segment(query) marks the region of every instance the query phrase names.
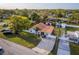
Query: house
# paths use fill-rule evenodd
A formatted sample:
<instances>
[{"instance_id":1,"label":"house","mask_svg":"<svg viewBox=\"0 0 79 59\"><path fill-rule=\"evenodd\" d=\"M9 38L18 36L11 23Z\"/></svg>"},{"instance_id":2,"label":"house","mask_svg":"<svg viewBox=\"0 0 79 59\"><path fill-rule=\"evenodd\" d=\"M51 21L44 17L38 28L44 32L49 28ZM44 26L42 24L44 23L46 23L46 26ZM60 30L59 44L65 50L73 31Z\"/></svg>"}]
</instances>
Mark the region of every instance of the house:
<instances>
[{"instance_id":1,"label":"house","mask_svg":"<svg viewBox=\"0 0 79 59\"><path fill-rule=\"evenodd\" d=\"M79 37L79 31L75 31L75 34L78 39Z\"/></svg>"},{"instance_id":2,"label":"house","mask_svg":"<svg viewBox=\"0 0 79 59\"><path fill-rule=\"evenodd\" d=\"M76 31L72 32L67 32L67 35L71 40L79 42L79 31Z\"/></svg>"},{"instance_id":3,"label":"house","mask_svg":"<svg viewBox=\"0 0 79 59\"><path fill-rule=\"evenodd\" d=\"M59 19L55 18L48 18L48 21L57 21Z\"/></svg>"},{"instance_id":4,"label":"house","mask_svg":"<svg viewBox=\"0 0 79 59\"><path fill-rule=\"evenodd\" d=\"M51 35L54 31L54 27L46 23L47 24L42 23L38 23L40 24L37 24L30 29L28 30L32 33L37 34L42 36L43 37L47 37L51 36Z\"/></svg>"}]
</instances>

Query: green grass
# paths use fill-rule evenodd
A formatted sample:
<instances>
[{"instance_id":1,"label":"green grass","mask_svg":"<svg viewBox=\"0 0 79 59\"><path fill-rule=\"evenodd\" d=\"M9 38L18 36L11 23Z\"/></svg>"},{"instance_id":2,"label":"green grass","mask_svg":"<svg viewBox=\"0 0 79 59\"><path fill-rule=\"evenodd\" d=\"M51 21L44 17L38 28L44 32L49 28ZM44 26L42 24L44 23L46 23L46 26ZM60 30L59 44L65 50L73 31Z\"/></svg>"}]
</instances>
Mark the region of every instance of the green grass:
<instances>
[{"instance_id":1,"label":"green grass","mask_svg":"<svg viewBox=\"0 0 79 59\"><path fill-rule=\"evenodd\" d=\"M31 33L25 32L20 32L20 35L27 36L27 38L33 39L37 39L39 37L36 35Z\"/></svg>"},{"instance_id":2,"label":"green grass","mask_svg":"<svg viewBox=\"0 0 79 59\"><path fill-rule=\"evenodd\" d=\"M32 48L35 47L40 42L41 39L38 40L36 37L34 37L34 35L33 34L30 34L30 35L27 33L27 35L25 36L24 37L28 37L28 38L23 38L23 37L21 37L20 35L16 35L14 34L14 35L4 35L3 33L0 33L0 38L3 38L10 41L24 46L29 48ZM30 38L32 38L30 39ZM31 35L31 36L30 35ZM33 36L32 35L33 35ZM32 39L33 38L33 39ZM35 39L34 39L35 38Z\"/></svg>"},{"instance_id":3,"label":"green grass","mask_svg":"<svg viewBox=\"0 0 79 59\"><path fill-rule=\"evenodd\" d=\"M70 47L71 55L79 55L79 45L78 44L70 43Z\"/></svg>"},{"instance_id":4,"label":"green grass","mask_svg":"<svg viewBox=\"0 0 79 59\"><path fill-rule=\"evenodd\" d=\"M71 25L75 25L79 26L79 24L70 23L66 22L67 24Z\"/></svg>"},{"instance_id":5,"label":"green grass","mask_svg":"<svg viewBox=\"0 0 79 59\"><path fill-rule=\"evenodd\" d=\"M77 28L67 27L66 30L69 31L79 31L79 28Z\"/></svg>"},{"instance_id":6,"label":"green grass","mask_svg":"<svg viewBox=\"0 0 79 59\"><path fill-rule=\"evenodd\" d=\"M54 32L56 36L61 36L62 32L63 29L61 28L55 28L54 30L56 31Z\"/></svg>"},{"instance_id":7,"label":"green grass","mask_svg":"<svg viewBox=\"0 0 79 59\"><path fill-rule=\"evenodd\" d=\"M59 41L60 40L56 39L55 44L53 50L48 54L51 55L57 55L57 53Z\"/></svg>"},{"instance_id":8,"label":"green grass","mask_svg":"<svg viewBox=\"0 0 79 59\"><path fill-rule=\"evenodd\" d=\"M9 19L4 19L3 22L8 24L10 21Z\"/></svg>"},{"instance_id":9,"label":"green grass","mask_svg":"<svg viewBox=\"0 0 79 59\"><path fill-rule=\"evenodd\" d=\"M0 24L0 29L2 29L3 28Z\"/></svg>"},{"instance_id":10,"label":"green grass","mask_svg":"<svg viewBox=\"0 0 79 59\"><path fill-rule=\"evenodd\" d=\"M24 38L26 41L30 41L30 42L35 44L36 45L41 41L40 37L34 34L33 34L26 32L20 32L20 37Z\"/></svg>"},{"instance_id":11,"label":"green grass","mask_svg":"<svg viewBox=\"0 0 79 59\"><path fill-rule=\"evenodd\" d=\"M0 33L0 38L4 38L5 40L6 36L4 34Z\"/></svg>"},{"instance_id":12,"label":"green grass","mask_svg":"<svg viewBox=\"0 0 79 59\"><path fill-rule=\"evenodd\" d=\"M8 40L19 44L27 47L31 48L35 46L34 44L24 40L24 39L16 36L12 37L14 36L10 37L9 36Z\"/></svg>"}]
</instances>

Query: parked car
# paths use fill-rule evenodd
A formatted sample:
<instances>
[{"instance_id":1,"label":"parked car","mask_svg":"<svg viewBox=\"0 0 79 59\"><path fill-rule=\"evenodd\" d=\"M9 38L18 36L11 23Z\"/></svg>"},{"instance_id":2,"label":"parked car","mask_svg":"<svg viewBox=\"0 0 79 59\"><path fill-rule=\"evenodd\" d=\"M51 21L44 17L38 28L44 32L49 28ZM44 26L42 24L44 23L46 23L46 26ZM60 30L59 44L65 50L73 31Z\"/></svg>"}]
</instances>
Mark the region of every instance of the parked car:
<instances>
[{"instance_id":1,"label":"parked car","mask_svg":"<svg viewBox=\"0 0 79 59\"><path fill-rule=\"evenodd\" d=\"M1 46L0 48L0 54L1 56L4 52L4 50Z\"/></svg>"},{"instance_id":2,"label":"parked car","mask_svg":"<svg viewBox=\"0 0 79 59\"><path fill-rule=\"evenodd\" d=\"M4 33L2 34L12 34L13 33L12 30L9 29L9 30L2 29L4 30L0 31Z\"/></svg>"}]
</instances>

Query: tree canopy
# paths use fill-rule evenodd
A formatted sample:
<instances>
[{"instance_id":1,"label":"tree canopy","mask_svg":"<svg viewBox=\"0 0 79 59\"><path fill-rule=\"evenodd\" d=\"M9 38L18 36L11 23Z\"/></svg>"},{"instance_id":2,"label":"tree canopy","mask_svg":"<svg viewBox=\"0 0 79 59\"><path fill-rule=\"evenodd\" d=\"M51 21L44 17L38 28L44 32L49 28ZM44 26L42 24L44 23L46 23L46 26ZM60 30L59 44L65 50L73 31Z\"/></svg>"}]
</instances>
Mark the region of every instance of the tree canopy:
<instances>
[{"instance_id":1,"label":"tree canopy","mask_svg":"<svg viewBox=\"0 0 79 59\"><path fill-rule=\"evenodd\" d=\"M10 24L11 29L12 29L16 32L23 31L21 30L28 29L30 27L31 23L29 19L27 17L14 15L15 16L11 16L10 19L11 23Z\"/></svg>"}]
</instances>

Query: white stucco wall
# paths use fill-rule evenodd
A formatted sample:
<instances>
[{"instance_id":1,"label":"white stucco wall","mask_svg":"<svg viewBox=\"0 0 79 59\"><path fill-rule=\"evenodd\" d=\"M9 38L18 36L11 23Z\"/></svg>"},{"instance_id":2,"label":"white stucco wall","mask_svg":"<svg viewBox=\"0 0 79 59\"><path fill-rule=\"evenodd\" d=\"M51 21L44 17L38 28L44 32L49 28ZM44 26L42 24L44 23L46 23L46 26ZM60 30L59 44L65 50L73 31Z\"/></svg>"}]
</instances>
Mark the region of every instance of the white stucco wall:
<instances>
[{"instance_id":1,"label":"white stucco wall","mask_svg":"<svg viewBox=\"0 0 79 59\"><path fill-rule=\"evenodd\" d=\"M41 34L41 32L40 31L36 32L35 29L32 28L28 30L30 31L28 32L36 34ZM52 35L50 34L52 33L45 33L44 31L44 35L46 35L46 38L56 38Z\"/></svg>"},{"instance_id":2,"label":"white stucco wall","mask_svg":"<svg viewBox=\"0 0 79 59\"><path fill-rule=\"evenodd\" d=\"M30 31L29 32L36 34L36 31L32 28L28 30Z\"/></svg>"}]
</instances>

